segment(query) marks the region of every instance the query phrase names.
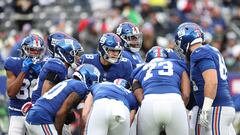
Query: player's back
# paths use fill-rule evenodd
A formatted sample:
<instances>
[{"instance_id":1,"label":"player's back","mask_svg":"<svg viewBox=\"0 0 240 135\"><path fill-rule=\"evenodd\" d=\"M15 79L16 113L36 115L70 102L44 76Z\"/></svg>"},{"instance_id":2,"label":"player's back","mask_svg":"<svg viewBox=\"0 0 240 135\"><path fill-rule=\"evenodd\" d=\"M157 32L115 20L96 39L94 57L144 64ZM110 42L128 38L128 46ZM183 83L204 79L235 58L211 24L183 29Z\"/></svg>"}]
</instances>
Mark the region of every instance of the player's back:
<instances>
[{"instance_id":1,"label":"player's back","mask_svg":"<svg viewBox=\"0 0 240 135\"><path fill-rule=\"evenodd\" d=\"M86 84L81 81L73 79L68 79L59 83L56 85L41 97L37 100L33 107L32 107L28 113L31 114L31 117L27 117L27 121L31 121L32 124L46 124L46 123L50 124L54 123L54 119L57 112L58 111L65 100L72 92L76 92L79 95L80 99L84 99L86 94L88 93L88 89L86 85ZM34 117L33 113L43 114L40 117L38 116Z\"/></svg>"},{"instance_id":2,"label":"player's back","mask_svg":"<svg viewBox=\"0 0 240 135\"><path fill-rule=\"evenodd\" d=\"M194 88L195 97L199 106L202 106L204 94L204 80L202 74L205 70L210 69L216 69L217 73L218 83L217 90L217 94L213 104L213 106L220 105L225 106L233 106L233 104L229 91L229 87L227 79L227 68L226 68L224 60L220 52L215 48L209 45L205 45L198 48L191 54L190 58L191 78L193 82L194 85L195 83L197 87Z\"/></svg>"},{"instance_id":3,"label":"player's back","mask_svg":"<svg viewBox=\"0 0 240 135\"><path fill-rule=\"evenodd\" d=\"M180 86L182 74L185 70L186 69L186 65L184 61L172 59L165 59L157 58L144 65L140 71L139 71L135 77L136 79L140 81L142 86L144 90L144 94L152 94L171 93L176 93L180 94Z\"/></svg>"},{"instance_id":4,"label":"player's back","mask_svg":"<svg viewBox=\"0 0 240 135\"><path fill-rule=\"evenodd\" d=\"M118 78L122 78L129 81L130 80L130 76L132 71L132 66L131 61L125 58L120 58L122 59L118 62L120 63L112 64L106 68L101 64L100 59L100 55L98 54L85 54L81 56L80 64L85 63L91 64L97 67L101 73L101 75L103 79L103 81L108 81L112 82L116 79Z\"/></svg>"},{"instance_id":5,"label":"player's back","mask_svg":"<svg viewBox=\"0 0 240 135\"><path fill-rule=\"evenodd\" d=\"M139 53L140 52L132 52L125 50L124 50L122 54L122 57L129 59L131 61L133 69L135 69L135 68L139 66L137 65L144 63L143 59L142 58Z\"/></svg>"},{"instance_id":6,"label":"player's back","mask_svg":"<svg viewBox=\"0 0 240 135\"><path fill-rule=\"evenodd\" d=\"M33 87L35 87L37 80L38 74L31 69L29 71L24 78L23 83L20 89L20 90L14 98L10 98L9 109L10 116L11 115L22 115L21 110L22 105L27 102L30 101L31 101L31 96L33 89ZM22 67L23 59L22 59L18 57L9 57L5 62L4 68L7 70L12 72L16 77L20 74ZM43 64L43 62L39 63L42 64Z\"/></svg>"},{"instance_id":7,"label":"player's back","mask_svg":"<svg viewBox=\"0 0 240 135\"><path fill-rule=\"evenodd\" d=\"M117 85L111 82L104 82L97 84L92 87L91 90L92 93L94 98L94 101L98 99L105 98L114 99L122 101L128 108L129 110L137 108L137 103L136 99L131 91L127 90L127 89L120 85Z\"/></svg>"},{"instance_id":8,"label":"player's back","mask_svg":"<svg viewBox=\"0 0 240 135\"><path fill-rule=\"evenodd\" d=\"M49 58L47 62L43 65L42 69L39 75L36 90L35 88L32 94L32 103L36 103L35 102L41 95L43 85L44 81L46 78L49 72L53 72L57 74L59 78L59 82L66 79L67 71L67 69L65 65L60 59L56 58Z\"/></svg>"}]
</instances>

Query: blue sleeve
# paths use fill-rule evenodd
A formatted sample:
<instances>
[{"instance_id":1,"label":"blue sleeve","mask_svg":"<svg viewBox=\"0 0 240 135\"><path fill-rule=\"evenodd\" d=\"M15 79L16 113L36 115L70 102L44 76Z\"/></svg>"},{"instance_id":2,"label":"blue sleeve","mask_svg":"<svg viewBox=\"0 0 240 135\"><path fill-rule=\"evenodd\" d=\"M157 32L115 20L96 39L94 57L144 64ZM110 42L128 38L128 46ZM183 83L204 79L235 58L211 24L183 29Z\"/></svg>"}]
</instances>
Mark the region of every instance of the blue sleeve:
<instances>
[{"instance_id":1,"label":"blue sleeve","mask_svg":"<svg viewBox=\"0 0 240 135\"><path fill-rule=\"evenodd\" d=\"M124 79L128 80L131 84L131 74L133 70L131 61L127 59L127 61L123 63L124 68L123 69L124 73L125 71Z\"/></svg>"},{"instance_id":2,"label":"blue sleeve","mask_svg":"<svg viewBox=\"0 0 240 135\"><path fill-rule=\"evenodd\" d=\"M128 79L127 80L131 83L132 83L131 80L131 74L133 70L133 68L131 62L129 60L130 65L129 63L129 68L127 69L128 73L127 71Z\"/></svg>"},{"instance_id":3,"label":"blue sleeve","mask_svg":"<svg viewBox=\"0 0 240 135\"><path fill-rule=\"evenodd\" d=\"M133 109L137 110L138 108L138 103L136 97L132 94L134 93L130 93L129 95L129 99L130 109L133 110Z\"/></svg>"},{"instance_id":4,"label":"blue sleeve","mask_svg":"<svg viewBox=\"0 0 240 135\"><path fill-rule=\"evenodd\" d=\"M67 74L67 69L63 63L53 60L49 60L48 62L44 64L43 70L48 70L48 72L53 72L58 74L59 75L59 79L61 80L65 80L65 78Z\"/></svg>"},{"instance_id":5,"label":"blue sleeve","mask_svg":"<svg viewBox=\"0 0 240 135\"><path fill-rule=\"evenodd\" d=\"M86 58L84 53L83 55L81 55L79 62L80 65L84 63Z\"/></svg>"},{"instance_id":6,"label":"blue sleeve","mask_svg":"<svg viewBox=\"0 0 240 135\"><path fill-rule=\"evenodd\" d=\"M216 67L215 62L214 64L214 60L212 56L212 52L209 51L209 49L203 47L199 47L201 48L196 49L193 53L191 58L194 63L196 63L199 68L201 72L203 72L208 69L215 69Z\"/></svg>"},{"instance_id":7,"label":"blue sleeve","mask_svg":"<svg viewBox=\"0 0 240 135\"><path fill-rule=\"evenodd\" d=\"M4 65L5 70L7 70L12 71L14 68L13 59L10 57L8 57L5 62Z\"/></svg>"},{"instance_id":8,"label":"blue sleeve","mask_svg":"<svg viewBox=\"0 0 240 135\"><path fill-rule=\"evenodd\" d=\"M76 81L74 87L74 88L77 92L79 96L81 99L81 100L85 99L87 94L88 94L89 91L87 87L84 83L80 81Z\"/></svg>"},{"instance_id":9,"label":"blue sleeve","mask_svg":"<svg viewBox=\"0 0 240 135\"><path fill-rule=\"evenodd\" d=\"M20 54L20 52L22 39L21 40L14 44L12 50L11 48L10 55L8 56L15 57L20 57L21 52Z\"/></svg>"},{"instance_id":10,"label":"blue sleeve","mask_svg":"<svg viewBox=\"0 0 240 135\"><path fill-rule=\"evenodd\" d=\"M17 68L21 68L22 64L21 66L22 62L21 64L21 59L17 57L8 57L4 64L5 71L6 70L8 70L14 72Z\"/></svg>"},{"instance_id":11,"label":"blue sleeve","mask_svg":"<svg viewBox=\"0 0 240 135\"><path fill-rule=\"evenodd\" d=\"M133 80L134 80L136 75L137 75L144 65L144 64L134 69L131 74L131 82L133 82Z\"/></svg>"},{"instance_id":12,"label":"blue sleeve","mask_svg":"<svg viewBox=\"0 0 240 135\"><path fill-rule=\"evenodd\" d=\"M197 63L198 66L201 72L204 72L205 70L212 69L216 69L216 65L215 65L214 61L213 61L209 59L203 59Z\"/></svg>"},{"instance_id":13,"label":"blue sleeve","mask_svg":"<svg viewBox=\"0 0 240 135\"><path fill-rule=\"evenodd\" d=\"M189 69L185 61L183 60L177 60L178 65L180 65L183 69L184 70L188 73L189 73Z\"/></svg>"}]
</instances>

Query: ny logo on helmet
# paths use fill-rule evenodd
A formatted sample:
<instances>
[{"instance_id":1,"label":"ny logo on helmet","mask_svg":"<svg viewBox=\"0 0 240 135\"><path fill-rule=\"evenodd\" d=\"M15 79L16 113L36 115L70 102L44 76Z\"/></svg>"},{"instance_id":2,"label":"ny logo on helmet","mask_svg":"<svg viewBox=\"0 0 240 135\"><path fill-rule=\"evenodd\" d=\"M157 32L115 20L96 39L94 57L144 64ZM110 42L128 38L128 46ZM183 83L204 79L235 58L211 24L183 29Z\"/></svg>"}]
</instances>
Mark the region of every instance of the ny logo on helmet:
<instances>
[{"instance_id":1,"label":"ny logo on helmet","mask_svg":"<svg viewBox=\"0 0 240 135\"><path fill-rule=\"evenodd\" d=\"M182 38L185 34L185 30L184 29L180 29L177 33L179 38L182 39Z\"/></svg>"}]
</instances>

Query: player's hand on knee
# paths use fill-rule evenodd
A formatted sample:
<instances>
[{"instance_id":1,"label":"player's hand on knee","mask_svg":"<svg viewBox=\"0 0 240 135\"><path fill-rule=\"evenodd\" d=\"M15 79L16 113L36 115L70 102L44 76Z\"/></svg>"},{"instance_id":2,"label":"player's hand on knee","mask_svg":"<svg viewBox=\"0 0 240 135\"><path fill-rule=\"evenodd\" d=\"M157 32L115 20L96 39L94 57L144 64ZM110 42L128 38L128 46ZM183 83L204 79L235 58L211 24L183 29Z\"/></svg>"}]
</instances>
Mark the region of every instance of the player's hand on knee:
<instances>
[{"instance_id":1,"label":"player's hand on knee","mask_svg":"<svg viewBox=\"0 0 240 135\"><path fill-rule=\"evenodd\" d=\"M21 72L22 70L22 72L27 73L32 65L33 65L33 62L31 58L27 58L23 61L22 66Z\"/></svg>"},{"instance_id":2,"label":"player's hand on knee","mask_svg":"<svg viewBox=\"0 0 240 135\"><path fill-rule=\"evenodd\" d=\"M199 116L198 124L200 124L202 126L207 128L209 124L209 121L210 111L204 110L202 110Z\"/></svg>"}]
</instances>

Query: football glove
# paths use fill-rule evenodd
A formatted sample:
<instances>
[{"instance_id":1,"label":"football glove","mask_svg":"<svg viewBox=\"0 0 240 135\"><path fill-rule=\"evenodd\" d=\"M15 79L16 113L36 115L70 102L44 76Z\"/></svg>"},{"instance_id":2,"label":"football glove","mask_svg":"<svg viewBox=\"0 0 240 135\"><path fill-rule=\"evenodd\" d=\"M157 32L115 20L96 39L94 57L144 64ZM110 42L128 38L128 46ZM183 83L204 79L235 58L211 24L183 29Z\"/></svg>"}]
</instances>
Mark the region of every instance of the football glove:
<instances>
[{"instance_id":1,"label":"football glove","mask_svg":"<svg viewBox=\"0 0 240 135\"><path fill-rule=\"evenodd\" d=\"M25 73L27 73L29 70L31 66L32 64L33 66L33 62L31 58L27 58L23 61L22 66L22 67L21 71Z\"/></svg>"},{"instance_id":2,"label":"football glove","mask_svg":"<svg viewBox=\"0 0 240 135\"><path fill-rule=\"evenodd\" d=\"M35 64L31 67L32 69L35 73L39 74L41 69L41 64Z\"/></svg>"}]
</instances>

